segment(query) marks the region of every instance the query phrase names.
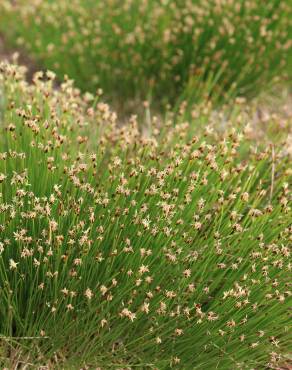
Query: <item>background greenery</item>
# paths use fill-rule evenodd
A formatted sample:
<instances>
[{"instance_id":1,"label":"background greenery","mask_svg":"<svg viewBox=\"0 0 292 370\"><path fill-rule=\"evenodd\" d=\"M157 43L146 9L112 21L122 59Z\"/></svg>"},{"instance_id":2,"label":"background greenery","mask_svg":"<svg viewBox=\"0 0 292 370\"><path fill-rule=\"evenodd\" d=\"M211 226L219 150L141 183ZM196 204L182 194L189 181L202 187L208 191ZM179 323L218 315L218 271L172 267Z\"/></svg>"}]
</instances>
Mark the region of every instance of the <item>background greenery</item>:
<instances>
[{"instance_id":1,"label":"background greenery","mask_svg":"<svg viewBox=\"0 0 292 370\"><path fill-rule=\"evenodd\" d=\"M19 0L12 2L4 0L0 6L2 32L8 40L26 49L42 66L56 71L61 80L66 73L84 90L95 92L97 87L103 88L108 96L116 99L125 98L147 99L160 106L167 102L174 103L181 94L195 101L205 94L213 95L214 99L235 95L254 96L269 85L275 79L291 79L291 26L292 12L291 1L270 0L264 3L259 0L219 0L179 0L175 1L161 0L136 1L132 0L123 1L111 0L103 1L83 0L33 1Z\"/></svg>"}]
</instances>

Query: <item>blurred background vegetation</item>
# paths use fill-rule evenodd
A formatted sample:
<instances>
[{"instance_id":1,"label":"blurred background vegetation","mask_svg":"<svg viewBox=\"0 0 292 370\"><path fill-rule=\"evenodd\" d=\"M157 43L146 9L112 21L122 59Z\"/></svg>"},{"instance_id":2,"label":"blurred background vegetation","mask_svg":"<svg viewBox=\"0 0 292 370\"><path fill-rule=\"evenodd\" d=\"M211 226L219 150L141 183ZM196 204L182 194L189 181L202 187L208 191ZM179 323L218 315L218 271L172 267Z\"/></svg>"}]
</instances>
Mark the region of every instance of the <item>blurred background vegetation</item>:
<instances>
[{"instance_id":1,"label":"blurred background vegetation","mask_svg":"<svg viewBox=\"0 0 292 370\"><path fill-rule=\"evenodd\" d=\"M230 98L235 96L254 97L263 91L269 91L270 86L280 82L285 85L291 78L292 43L291 36L292 10L291 1L271 0L264 3L260 0L122 0L108 0L104 1L88 0L29 0L17 0L12 2L4 0L0 5L0 29L9 44L26 50L40 66L54 70L61 80L66 73L84 91L95 93L97 88L102 88L107 99L112 102L117 102L123 105L126 99L139 102L147 99L154 106L160 108L169 103L173 106L184 99L192 103L207 97L216 102L226 102Z\"/></svg>"}]
</instances>

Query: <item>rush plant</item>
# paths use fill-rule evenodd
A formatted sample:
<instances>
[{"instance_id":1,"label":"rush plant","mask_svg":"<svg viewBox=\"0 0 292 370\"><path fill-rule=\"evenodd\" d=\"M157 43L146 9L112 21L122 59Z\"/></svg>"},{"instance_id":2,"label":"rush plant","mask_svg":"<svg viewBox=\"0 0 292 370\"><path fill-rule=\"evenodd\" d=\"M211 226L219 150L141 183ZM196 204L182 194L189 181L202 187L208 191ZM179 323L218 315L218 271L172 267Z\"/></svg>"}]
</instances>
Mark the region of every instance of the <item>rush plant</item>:
<instances>
[{"instance_id":1,"label":"rush plant","mask_svg":"<svg viewBox=\"0 0 292 370\"><path fill-rule=\"evenodd\" d=\"M97 87L103 88L108 96L120 99L121 95L129 98L152 99L155 104L161 105L166 101L173 103L180 94L197 101L202 95L202 90L216 99L226 98L232 95L254 96L276 79L292 76L288 64L291 60L291 1L270 0L264 4L261 0L189 0L167 1L109 0L105 1L87 0L43 0L18 0L14 1L2 0L0 6L1 28L7 39L30 52L40 64L49 69L55 70L61 79L67 73L83 90L95 92Z\"/></svg>"},{"instance_id":2,"label":"rush plant","mask_svg":"<svg viewBox=\"0 0 292 370\"><path fill-rule=\"evenodd\" d=\"M288 185L291 180L290 162L276 145L261 149L247 138L246 130L234 128L220 136L208 128L202 135L194 136L193 124L154 125L145 137L140 134L134 117L128 125L119 128L109 107L88 95L82 96L68 80L57 89L53 88L53 73L36 74L32 85L25 83L21 68L3 64L0 75L2 109L0 156L0 341L2 368L17 360L22 364L50 365L54 368L99 367L103 369L125 368L154 369L226 369L274 368L289 351L289 321L291 260L289 256L291 243L291 198Z\"/></svg>"}]
</instances>

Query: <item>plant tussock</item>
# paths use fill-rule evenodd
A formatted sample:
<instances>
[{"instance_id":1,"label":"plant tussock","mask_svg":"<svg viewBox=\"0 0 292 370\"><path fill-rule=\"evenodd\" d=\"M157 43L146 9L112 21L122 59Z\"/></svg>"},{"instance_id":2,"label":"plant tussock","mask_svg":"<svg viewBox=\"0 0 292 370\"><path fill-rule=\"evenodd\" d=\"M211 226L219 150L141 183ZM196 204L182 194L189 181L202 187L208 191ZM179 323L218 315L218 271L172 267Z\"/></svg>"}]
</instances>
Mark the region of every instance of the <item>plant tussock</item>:
<instances>
[{"instance_id":1,"label":"plant tussock","mask_svg":"<svg viewBox=\"0 0 292 370\"><path fill-rule=\"evenodd\" d=\"M168 123L161 127L154 122L146 137L140 134L135 117L124 127L117 126L116 116L105 104L88 94L82 96L69 79L54 90L54 73L35 74L32 86L24 82L22 68L3 64L0 74L1 97L0 204L0 300L1 360L4 366L17 349L28 363L41 365L51 361L53 367L66 367L66 361L72 361L71 369L86 364L103 368L204 369L275 368L289 350L289 315L291 261L289 248L291 244L291 196L289 190L291 171L289 159L274 145L259 148L248 137L248 132L235 126L220 135L208 127L199 135L194 127L183 122L175 127Z\"/></svg>"}]
</instances>

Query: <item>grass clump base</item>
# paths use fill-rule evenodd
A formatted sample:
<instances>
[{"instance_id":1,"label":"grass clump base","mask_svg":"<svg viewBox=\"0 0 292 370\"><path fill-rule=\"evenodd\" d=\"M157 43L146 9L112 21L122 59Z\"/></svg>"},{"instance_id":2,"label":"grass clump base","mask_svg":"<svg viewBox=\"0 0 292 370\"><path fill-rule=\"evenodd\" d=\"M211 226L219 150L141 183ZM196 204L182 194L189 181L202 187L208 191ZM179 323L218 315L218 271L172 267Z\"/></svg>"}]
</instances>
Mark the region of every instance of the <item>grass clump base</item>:
<instances>
[{"instance_id":1,"label":"grass clump base","mask_svg":"<svg viewBox=\"0 0 292 370\"><path fill-rule=\"evenodd\" d=\"M82 96L68 80L57 90L53 88L53 73L36 74L32 85L25 83L21 68L3 64L0 71L1 94L0 207L1 238L0 243L0 344L3 349L0 355L4 366L15 353L21 353L22 362L72 368L85 365L104 368L187 369L227 369L274 368L289 350L289 288L291 232L291 215L289 185L291 174L290 163L274 145L261 149L248 140L246 130L234 128L220 136L209 128L199 135L195 135L196 128L185 123L173 127L170 123L160 127L154 123L147 136L141 136L134 118L127 126L119 127L109 107L88 95Z\"/></svg>"}]
</instances>

